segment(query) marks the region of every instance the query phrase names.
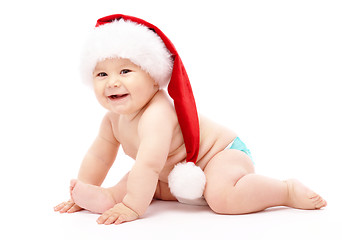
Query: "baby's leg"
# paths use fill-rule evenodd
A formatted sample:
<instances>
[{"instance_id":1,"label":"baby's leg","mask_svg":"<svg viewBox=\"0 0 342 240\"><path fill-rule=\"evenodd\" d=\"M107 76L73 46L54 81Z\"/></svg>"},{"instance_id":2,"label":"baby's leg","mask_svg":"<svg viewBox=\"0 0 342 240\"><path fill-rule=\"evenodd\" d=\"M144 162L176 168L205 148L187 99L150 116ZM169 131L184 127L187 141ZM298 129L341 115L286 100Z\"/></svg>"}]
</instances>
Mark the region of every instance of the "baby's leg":
<instances>
[{"instance_id":1,"label":"baby's leg","mask_svg":"<svg viewBox=\"0 0 342 240\"><path fill-rule=\"evenodd\" d=\"M70 191L71 197L76 204L81 207L92 212L99 213L103 213L114 206L116 203L120 203L123 199L126 194L126 189L128 174L126 174L121 180L118 184L113 187L109 188L105 188L89 184L84 183L78 180L71 180Z\"/></svg>"},{"instance_id":2,"label":"baby's leg","mask_svg":"<svg viewBox=\"0 0 342 240\"><path fill-rule=\"evenodd\" d=\"M254 174L254 167L251 161L247 155L240 151L231 149L225 150L215 156L208 164L204 170L207 178L207 183L204 195L209 205L215 212L225 214L241 214L255 212L263 210L269 207L280 206L286 206L304 209L317 209L325 206L326 202L318 195L303 185L299 182L294 180L282 181Z\"/></svg>"}]
</instances>

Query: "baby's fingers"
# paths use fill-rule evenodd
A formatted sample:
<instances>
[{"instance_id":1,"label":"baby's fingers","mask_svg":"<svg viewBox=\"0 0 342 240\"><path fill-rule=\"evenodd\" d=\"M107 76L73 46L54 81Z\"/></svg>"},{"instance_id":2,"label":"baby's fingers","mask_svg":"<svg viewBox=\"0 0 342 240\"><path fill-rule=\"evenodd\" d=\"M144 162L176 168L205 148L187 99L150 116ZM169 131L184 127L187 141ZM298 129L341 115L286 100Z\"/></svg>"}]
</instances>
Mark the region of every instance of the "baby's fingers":
<instances>
[{"instance_id":1,"label":"baby's fingers","mask_svg":"<svg viewBox=\"0 0 342 240\"><path fill-rule=\"evenodd\" d=\"M130 221L127 217L128 216L122 215L120 215L117 219L114 224L117 225L118 225L125 222ZM131 219L134 220L136 219Z\"/></svg>"},{"instance_id":2,"label":"baby's fingers","mask_svg":"<svg viewBox=\"0 0 342 240\"><path fill-rule=\"evenodd\" d=\"M62 204L57 205L54 209L55 211L59 211L60 213L64 213L68 211L74 204L74 201L73 203L70 199L69 201L61 203Z\"/></svg>"},{"instance_id":3,"label":"baby's fingers","mask_svg":"<svg viewBox=\"0 0 342 240\"><path fill-rule=\"evenodd\" d=\"M75 204L66 212L68 213L72 213L82 210L82 208Z\"/></svg>"},{"instance_id":4,"label":"baby's fingers","mask_svg":"<svg viewBox=\"0 0 342 240\"><path fill-rule=\"evenodd\" d=\"M54 211L58 211L62 209L65 205L66 204L62 203L54 207Z\"/></svg>"},{"instance_id":5,"label":"baby's fingers","mask_svg":"<svg viewBox=\"0 0 342 240\"><path fill-rule=\"evenodd\" d=\"M117 219L118 215L118 214L111 213L111 211L107 211L101 215L97 220L97 223L100 224L110 224L110 222L114 222Z\"/></svg>"},{"instance_id":6,"label":"baby's fingers","mask_svg":"<svg viewBox=\"0 0 342 240\"><path fill-rule=\"evenodd\" d=\"M104 223L105 225L109 225L114 223L118 218L118 214L114 214L113 216L108 217L106 221Z\"/></svg>"},{"instance_id":7,"label":"baby's fingers","mask_svg":"<svg viewBox=\"0 0 342 240\"><path fill-rule=\"evenodd\" d=\"M54 211L59 211L63 209L68 203L69 202L64 202L54 207Z\"/></svg>"}]
</instances>

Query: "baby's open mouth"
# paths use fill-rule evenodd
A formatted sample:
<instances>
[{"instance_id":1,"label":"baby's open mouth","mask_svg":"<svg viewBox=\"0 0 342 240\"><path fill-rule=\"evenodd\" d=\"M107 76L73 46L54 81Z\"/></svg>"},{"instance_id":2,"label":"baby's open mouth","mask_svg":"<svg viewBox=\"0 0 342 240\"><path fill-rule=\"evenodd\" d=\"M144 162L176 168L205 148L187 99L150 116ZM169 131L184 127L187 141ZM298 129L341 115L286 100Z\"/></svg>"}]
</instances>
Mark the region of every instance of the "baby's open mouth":
<instances>
[{"instance_id":1,"label":"baby's open mouth","mask_svg":"<svg viewBox=\"0 0 342 240\"><path fill-rule=\"evenodd\" d=\"M112 95L108 96L109 98L109 99L113 100L117 100L122 99L128 96L130 94L115 94L117 95Z\"/></svg>"}]
</instances>

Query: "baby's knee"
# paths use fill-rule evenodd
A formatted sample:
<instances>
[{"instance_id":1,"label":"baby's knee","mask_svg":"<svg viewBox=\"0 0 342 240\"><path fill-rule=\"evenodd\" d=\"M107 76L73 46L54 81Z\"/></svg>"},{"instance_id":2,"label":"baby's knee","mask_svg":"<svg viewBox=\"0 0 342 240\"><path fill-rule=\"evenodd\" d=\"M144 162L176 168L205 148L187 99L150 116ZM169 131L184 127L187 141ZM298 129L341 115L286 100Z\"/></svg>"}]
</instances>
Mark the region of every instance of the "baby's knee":
<instances>
[{"instance_id":1,"label":"baby's knee","mask_svg":"<svg viewBox=\"0 0 342 240\"><path fill-rule=\"evenodd\" d=\"M224 210L225 202L223 201L223 197L218 194L208 195L206 193L205 197L206 201L209 206L215 213L222 214L223 208Z\"/></svg>"},{"instance_id":2,"label":"baby's knee","mask_svg":"<svg viewBox=\"0 0 342 240\"><path fill-rule=\"evenodd\" d=\"M209 206L215 213L222 214L241 214L243 203L246 200L239 190L237 190L235 186L239 179L245 175L243 174L237 174L240 175L235 177L237 178L233 181L236 183L232 185L223 185L217 184L216 187L207 188L204 195L207 202Z\"/></svg>"},{"instance_id":3,"label":"baby's knee","mask_svg":"<svg viewBox=\"0 0 342 240\"><path fill-rule=\"evenodd\" d=\"M241 199L239 200L233 196L226 197L220 196L216 196L218 197L209 198L207 201L207 202L209 206L215 213L222 214L234 215L235 214L240 214L242 213L239 207L239 201L241 201Z\"/></svg>"}]
</instances>

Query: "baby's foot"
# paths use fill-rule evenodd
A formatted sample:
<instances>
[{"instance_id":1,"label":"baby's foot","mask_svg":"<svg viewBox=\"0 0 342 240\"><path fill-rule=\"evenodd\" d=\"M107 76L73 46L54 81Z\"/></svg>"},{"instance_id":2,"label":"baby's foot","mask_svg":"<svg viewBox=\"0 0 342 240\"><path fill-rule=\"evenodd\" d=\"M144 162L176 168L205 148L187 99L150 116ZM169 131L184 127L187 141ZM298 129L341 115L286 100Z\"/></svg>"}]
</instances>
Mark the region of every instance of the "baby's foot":
<instances>
[{"instance_id":1,"label":"baby's foot","mask_svg":"<svg viewBox=\"0 0 342 240\"><path fill-rule=\"evenodd\" d=\"M326 206L328 204L327 203L322 197L311 190L298 181L296 180L291 179L286 181L288 188L288 200L286 205L290 207L301 209L305 209L309 210L312 209L319 209Z\"/></svg>"},{"instance_id":2,"label":"baby's foot","mask_svg":"<svg viewBox=\"0 0 342 240\"><path fill-rule=\"evenodd\" d=\"M115 201L107 189L93 185L84 183L78 180L71 180L70 185L70 194L73 201L79 206L83 208L92 212L99 213L103 213L115 205Z\"/></svg>"}]
</instances>

